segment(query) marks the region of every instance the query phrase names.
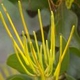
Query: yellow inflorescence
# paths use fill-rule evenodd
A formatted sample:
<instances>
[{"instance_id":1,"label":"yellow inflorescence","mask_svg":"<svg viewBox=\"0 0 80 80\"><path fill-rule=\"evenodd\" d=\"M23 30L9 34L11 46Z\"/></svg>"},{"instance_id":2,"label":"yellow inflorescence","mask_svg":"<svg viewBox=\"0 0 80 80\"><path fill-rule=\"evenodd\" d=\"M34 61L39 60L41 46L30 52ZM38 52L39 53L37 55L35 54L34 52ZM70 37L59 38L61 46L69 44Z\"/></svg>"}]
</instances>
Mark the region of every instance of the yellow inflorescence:
<instances>
[{"instance_id":1,"label":"yellow inflorescence","mask_svg":"<svg viewBox=\"0 0 80 80\"><path fill-rule=\"evenodd\" d=\"M54 78L55 76L55 80L58 80L59 79L59 75L62 61L63 61L65 55L70 43L74 30L75 26L73 26L68 40L66 45L62 53L62 35L60 35L60 52L59 61L57 66L53 74L53 65L55 61L55 42L56 44L55 39L55 31L54 16L53 11L51 11L51 26L50 41L51 39L50 43L50 47L49 49L48 43L49 43L47 39L45 42L44 38L44 34L42 22L41 17L40 11L38 8L38 15L40 26L42 39L42 43L39 47L35 31L33 31L34 38L36 46L37 52L36 51L30 38L28 30L25 22L23 13L22 12L21 2L19 1L18 0L19 9L22 22L24 27L24 31L22 31L23 39L21 40L19 35L11 19L11 18L8 13L4 5L2 4L1 4L4 11L8 19L15 34L20 44L20 46L18 45L10 31L7 24L6 25L6 21L5 21L3 16L1 12L0 13L0 17L2 20L4 26L6 30L13 42L15 51L18 59L21 65L25 71L26 73L27 74L34 77L39 76L43 79L41 80L46 80L46 78L50 77L50 76ZM26 42L26 38L24 32L25 30L25 34L26 32L28 43L29 41L30 51L28 45ZM27 66L31 67L29 68L34 72L30 72L26 67ZM21 59L20 57L21 55L25 63L25 66ZM31 56L30 54L31 51Z\"/></svg>"}]
</instances>

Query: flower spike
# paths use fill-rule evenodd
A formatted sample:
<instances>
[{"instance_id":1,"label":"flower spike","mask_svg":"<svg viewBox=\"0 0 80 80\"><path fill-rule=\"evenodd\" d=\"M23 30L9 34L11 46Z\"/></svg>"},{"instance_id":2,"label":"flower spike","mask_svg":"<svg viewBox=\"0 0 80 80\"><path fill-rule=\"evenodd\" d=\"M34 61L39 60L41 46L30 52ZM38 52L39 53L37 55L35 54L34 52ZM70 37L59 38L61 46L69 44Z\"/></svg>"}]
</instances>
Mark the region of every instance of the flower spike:
<instances>
[{"instance_id":1,"label":"flower spike","mask_svg":"<svg viewBox=\"0 0 80 80\"><path fill-rule=\"evenodd\" d=\"M27 75L34 77L41 77L41 80L49 80L47 79L54 80L58 80L60 75L61 64L67 51L72 37L74 32L75 26L73 25L71 32L65 47L63 51L62 50L62 35L60 35L60 48L59 61L55 70L54 69L54 65L56 58L55 56L56 54L55 48L56 44L56 37L55 39L56 34L55 31L56 33L55 29L56 29L54 21L54 14L52 10L51 13L51 26L50 30L51 28L50 32L51 30L50 35L50 48L49 45L49 41L44 39L44 33L42 21L41 16L40 10L38 8L38 16L40 27L42 39L42 43L39 45L35 31L33 31L34 39L35 44L36 46L33 45L33 41L30 38L29 32L27 27L26 22L24 18L24 16L22 10L22 6L20 1L18 1L19 10L20 14L24 29L24 31L22 31L22 39L20 39L20 37L16 29L14 24L13 23L11 18L8 12L7 11L7 10L3 4L1 4L4 11L8 19L15 34L20 44L20 47L17 42L18 41L16 41L11 33L11 32L8 27L8 25L7 25L5 20L2 14L2 12L0 12L0 17L5 28L8 34L12 40L15 52L18 60L20 64L24 70ZM27 37L27 41L26 39L25 34L26 32ZM26 68L28 67L31 69ZM1 73L0 75L1 77Z\"/></svg>"}]
</instances>

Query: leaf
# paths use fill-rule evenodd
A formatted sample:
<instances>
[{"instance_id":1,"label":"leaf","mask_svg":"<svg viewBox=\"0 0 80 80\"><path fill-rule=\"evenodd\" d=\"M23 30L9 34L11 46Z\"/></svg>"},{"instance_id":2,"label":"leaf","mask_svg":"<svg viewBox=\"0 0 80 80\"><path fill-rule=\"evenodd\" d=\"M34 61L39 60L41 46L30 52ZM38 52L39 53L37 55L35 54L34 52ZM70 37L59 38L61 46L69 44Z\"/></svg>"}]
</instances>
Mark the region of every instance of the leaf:
<instances>
[{"instance_id":1,"label":"leaf","mask_svg":"<svg viewBox=\"0 0 80 80\"><path fill-rule=\"evenodd\" d=\"M67 51L62 62L61 67L61 73L60 71L61 74L67 71L67 70L69 66L70 56L69 51Z\"/></svg>"},{"instance_id":2,"label":"leaf","mask_svg":"<svg viewBox=\"0 0 80 80\"><path fill-rule=\"evenodd\" d=\"M66 80L77 80L71 76L67 74L66 75Z\"/></svg>"},{"instance_id":3,"label":"leaf","mask_svg":"<svg viewBox=\"0 0 80 80\"><path fill-rule=\"evenodd\" d=\"M78 20L76 15L70 10L67 9L64 3L58 8L58 9L55 15L55 20L56 26L55 24L56 28L56 46L59 46L59 38L60 34L63 35L66 40L68 40L68 36L69 37L72 26L75 25L77 27ZM77 28L75 28L75 31L73 35L72 39L70 43L70 47L74 47L78 49L75 50L79 50L80 48L80 38L77 32Z\"/></svg>"},{"instance_id":4,"label":"leaf","mask_svg":"<svg viewBox=\"0 0 80 80\"><path fill-rule=\"evenodd\" d=\"M67 73L71 76L77 79L80 78L80 57L76 56L74 53L70 53L70 60L69 67Z\"/></svg>"},{"instance_id":5,"label":"leaf","mask_svg":"<svg viewBox=\"0 0 80 80\"><path fill-rule=\"evenodd\" d=\"M13 3L15 3L19 1L17 0L8 0L11 1Z\"/></svg>"},{"instance_id":6,"label":"leaf","mask_svg":"<svg viewBox=\"0 0 80 80\"><path fill-rule=\"evenodd\" d=\"M7 65L8 65L13 68L17 70L21 73L26 74L20 63L17 58L16 54L12 54L8 57L7 61Z\"/></svg>"},{"instance_id":7,"label":"leaf","mask_svg":"<svg viewBox=\"0 0 80 80\"><path fill-rule=\"evenodd\" d=\"M62 74L67 71L67 70L69 66L70 55L69 52L69 48L68 48L65 55L63 60L61 64L60 74ZM66 45L66 41L63 37L62 42L62 52L63 52ZM58 59L59 60L60 53L59 55L60 52L57 53ZM57 64L59 62L58 60Z\"/></svg>"},{"instance_id":8,"label":"leaf","mask_svg":"<svg viewBox=\"0 0 80 80\"><path fill-rule=\"evenodd\" d=\"M8 65L13 68L20 72L20 73L25 74L26 74L26 73L19 61L16 55L17 54L12 54L8 57L7 61L7 65ZM24 66L26 66L26 68L29 72L33 73L32 69L27 65L25 63L22 57L20 56L22 55L19 55L21 59L22 63L23 61Z\"/></svg>"},{"instance_id":9,"label":"leaf","mask_svg":"<svg viewBox=\"0 0 80 80\"><path fill-rule=\"evenodd\" d=\"M62 74L67 71L67 70L69 66L70 55L69 52L69 48L68 48L65 55L61 65L61 72L60 70L61 74ZM67 41L63 38L62 41L62 50L63 48L62 53L64 51Z\"/></svg>"},{"instance_id":10,"label":"leaf","mask_svg":"<svg viewBox=\"0 0 80 80\"><path fill-rule=\"evenodd\" d=\"M78 4L77 4L77 2L75 4L74 3L72 7L71 10L73 10L75 12L78 18L78 27L77 27L77 30L80 37L80 8L78 4L80 3L78 2ZM78 0L79 2L80 0ZM77 1L77 0L76 0Z\"/></svg>"},{"instance_id":11,"label":"leaf","mask_svg":"<svg viewBox=\"0 0 80 80\"><path fill-rule=\"evenodd\" d=\"M7 65L8 65L13 68L17 70L21 73L26 74L26 73L19 61L16 55L16 52L15 54L11 54L8 58L7 61ZM26 64L21 55L19 54L21 60L24 65L25 67L26 65L26 68L29 72L33 73L32 68L31 70L30 66L27 65ZM32 55L31 52L31 48L29 44L29 42L25 43L28 45L29 55L31 56ZM33 39L32 42L32 43L36 52L37 55L37 50L36 45ZM39 47L39 44L38 45Z\"/></svg>"},{"instance_id":12,"label":"leaf","mask_svg":"<svg viewBox=\"0 0 80 80\"><path fill-rule=\"evenodd\" d=\"M8 80L32 80L29 76L22 74L18 74L16 75L10 76L10 77L6 79Z\"/></svg>"},{"instance_id":13,"label":"leaf","mask_svg":"<svg viewBox=\"0 0 80 80\"><path fill-rule=\"evenodd\" d=\"M24 6L26 10L35 10L42 9L48 7L48 1L46 0L24 0L22 1L21 1ZM8 0L15 4L16 2L17 4L17 0Z\"/></svg>"},{"instance_id":14,"label":"leaf","mask_svg":"<svg viewBox=\"0 0 80 80\"><path fill-rule=\"evenodd\" d=\"M80 56L80 50L78 50L78 49L74 47L70 47L70 53L72 53L78 56L79 58Z\"/></svg>"}]
</instances>

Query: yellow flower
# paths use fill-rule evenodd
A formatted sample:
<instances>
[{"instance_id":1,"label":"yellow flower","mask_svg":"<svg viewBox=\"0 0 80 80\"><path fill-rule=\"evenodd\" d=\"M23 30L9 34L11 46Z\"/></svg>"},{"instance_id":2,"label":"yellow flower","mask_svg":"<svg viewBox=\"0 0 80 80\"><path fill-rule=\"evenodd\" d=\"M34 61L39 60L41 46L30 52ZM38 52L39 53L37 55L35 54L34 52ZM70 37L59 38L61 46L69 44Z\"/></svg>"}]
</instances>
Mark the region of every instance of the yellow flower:
<instances>
[{"instance_id":1,"label":"yellow flower","mask_svg":"<svg viewBox=\"0 0 80 80\"><path fill-rule=\"evenodd\" d=\"M30 76L37 77L35 76L40 77L41 77L41 80L46 80L51 77L52 80L54 80L55 77L55 80L58 80L59 79L60 71L61 64L63 60L65 55L70 43L74 30L75 26L73 25L71 32L66 45L63 52L62 51L62 35L60 35L60 55L58 64L54 72L53 71L53 65L55 61L55 42L56 44L55 40L56 42L55 37L55 31L54 16L53 11L51 11L51 28L50 39L51 37L50 42L50 48L48 47L48 43L49 43L47 39L45 42L44 38L44 34L42 22L41 17L40 11L38 8L38 15L40 26L42 39L42 43L39 48L38 43L35 31L33 31L33 33L34 37L37 50L38 51L36 51L34 46L30 38L30 36L26 25L22 11L21 3L19 0L18 2L20 14L24 29L24 31L22 31L23 39L24 40L21 40L19 35L11 19L11 18L8 13L6 9L3 4L1 4L4 11L8 19L15 34L20 44L20 47L18 44L15 40L8 27L8 25L7 25L1 12L0 13L0 17L2 20L4 26L6 30L13 42L15 51L16 53L16 55L21 65L25 71L27 75L28 74ZM25 32L27 36L27 40L29 43L29 48L27 43L26 41L26 38L24 34ZM20 57L21 56L24 61L26 65L26 66L25 66ZM27 65L32 71L32 72L27 69L26 67ZM30 51L29 49L30 46ZM30 54L31 51L31 56Z\"/></svg>"}]
</instances>

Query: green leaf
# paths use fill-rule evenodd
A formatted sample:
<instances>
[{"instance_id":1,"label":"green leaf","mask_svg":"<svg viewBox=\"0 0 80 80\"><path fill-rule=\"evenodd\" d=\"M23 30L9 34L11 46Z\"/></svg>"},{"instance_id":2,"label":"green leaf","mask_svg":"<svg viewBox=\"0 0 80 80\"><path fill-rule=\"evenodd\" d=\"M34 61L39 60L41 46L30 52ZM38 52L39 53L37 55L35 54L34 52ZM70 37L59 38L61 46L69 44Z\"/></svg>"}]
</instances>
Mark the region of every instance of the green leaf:
<instances>
[{"instance_id":1,"label":"green leaf","mask_svg":"<svg viewBox=\"0 0 80 80\"><path fill-rule=\"evenodd\" d=\"M80 0L75 0L78 1L79 1L79 2L74 3L71 9L71 10L75 12L78 18L78 25L77 30L80 37L80 6L79 8L80 3ZM76 3L77 3L77 4L76 5Z\"/></svg>"},{"instance_id":2,"label":"green leaf","mask_svg":"<svg viewBox=\"0 0 80 80\"><path fill-rule=\"evenodd\" d=\"M32 80L29 76L21 74L17 74L17 75L10 76L10 77L6 79L8 80Z\"/></svg>"},{"instance_id":3,"label":"green leaf","mask_svg":"<svg viewBox=\"0 0 80 80\"><path fill-rule=\"evenodd\" d=\"M66 40L68 40L68 36L69 37L72 26L75 25L76 26L75 31L72 37L72 39L70 43L70 47L78 48L75 50L79 50L80 48L80 38L77 32L77 25L78 21L77 17L72 11L67 9L64 3L58 8L58 9L55 15L56 31L56 46L59 46L59 38L60 34L63 35Z\"/></svg>"},{"instance_id":4,"label":"green leaf","mask_svg":"<svg viewBox=\"0 0 80 80\"><path fill-rule=\"evenodd\" d=\"M77 80L71 76L67 74L66 75L66 80Z\"/></svg>"},{"instance_id":5,"label":"green leaf","mask_svg":"<svg viewBox=\"0 0 80 80\"><path fill-rule=\"evenodd\" d=\"M70 47L70 53L77 55L79 58L80 56L80 50L78 50L78 49L74 47Z\"/></svg>"},{"instance_id":6,"label":"green leaf","mask_svg":"<svg viewBox=\"0 0 80 80\"><path fill-rule=\"evenodd\" d=\"M8 0L11 1L13 3L17 3L19 1L17 0Z\"/></svg>"},{"instance_id":7,"label":"green leaf","mask_svg":"<svg viewBox=\"0 0 80 80\"><path fill-rule=\"evenodd\" d=\"M60 71L61 74L65 72L65 70L66 72L69 66L69 64L70 56L69 51L67 51L62 62L61 67L61 73Z\"/></svg>"},{"instance_id":8,"label":"green leaf","mask_svg":"<svg viewBox=\"0 0 80 80\"><path fill-rule=\"evenodd\" d=\"M8 65L13 68L17 70L21 73L26 74L19 61L18 60L17 56L15 55L17 54L12 54L8 57L7 61L7 65Z\"/></svg>"},{"instance_id":9,"label":"green leaf","mask_svg":"<svg viewBox=\"0 0 80 80\"><path fill-rule=\"evenodd\" d=\"M69 48L68 48L65 55L63 60L61 64L60 74L62 74L67 71L67 70L69 66L70 55L69 52ZM62 52L63 52L66 45L66 41L63 37L62 42ZM57 53L58 59L57 64L59 61L59 57L60 53L59 55L60 52Z\"/></svg>"},{"instance_id":10,"label":"green leaf","mask_svg":"<svg viewBox=\"0 0 80 80\"><path fill-rule=\"evenodd\" d=\"M68 48L65 55L61 65L61 69L59 70L61 70L61 74L63 74L66 70L67 72L67 70L69 66L70 55L69 52L69 48ZM63 38L62 41L62 48L63 50L61 51L64 51L67 41Z\"/></svg>"},{"instance_id":11,"label":"green leaf","mask_svg":"<svg viewBox=\"0 0 80 80\"><path fill-rule=\"evenodd\" d=\"M70 60L69 67L67 73L71 76L75 77L76 79L80 78L80 57L76 56L74 53L70 53Z\"/></svg>"},{"instance_id":12,"label":"green leaf","mask_svg":"<svg viewBox=\"0 0 80 80\"><path fill-rule=\"evenodd\" d=\"M25 74L26 74L26 73L19 61L16 55L17 54L12 54L8 57L7 61L7 65L8 65L13 68L20 72L20 73ZM21 55L19 55L22 62L23 62L24 66L26 66L26 68L29 72L33 73L32 69L27 65L26 64L23 59Z\"/></svg>"},{"instance_id":13,"label":"green leaf","mask_svg":"<svg viewBox=\"0 0 80 80\"><path fill-rule=\"evenodd\" d=\"M27 10L35 10L42 9L48 7L48 1L46 0L23 0L21 1L24 6L26 9ZM15 4L16 2L17 4L17 0L8 0Z\"/></svg>"}]
</instances>

